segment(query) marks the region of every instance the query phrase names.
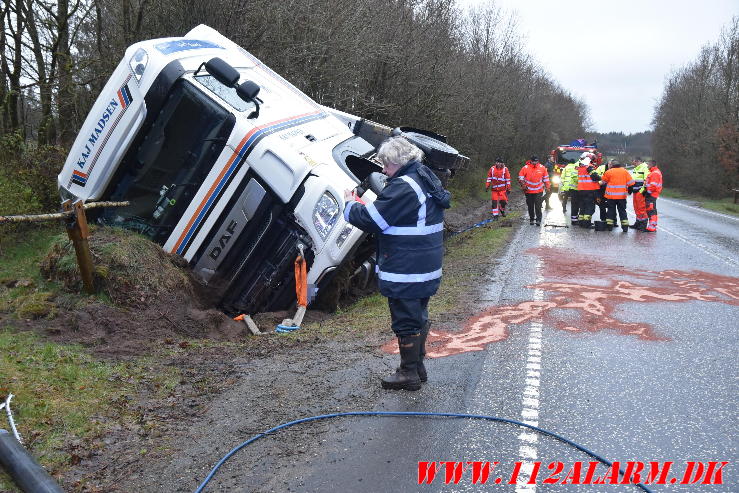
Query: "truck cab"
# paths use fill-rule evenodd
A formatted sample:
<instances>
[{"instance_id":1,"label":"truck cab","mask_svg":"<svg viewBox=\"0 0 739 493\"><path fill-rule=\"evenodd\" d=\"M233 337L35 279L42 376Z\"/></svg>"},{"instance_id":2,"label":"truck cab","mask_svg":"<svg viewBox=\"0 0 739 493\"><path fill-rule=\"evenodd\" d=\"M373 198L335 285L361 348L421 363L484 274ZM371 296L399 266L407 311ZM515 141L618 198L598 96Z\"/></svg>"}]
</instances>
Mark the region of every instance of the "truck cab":
<instances>
[{"instance_id":1,"label":"truck cab","mask_svg":"<svg viewBox=\"0 0 739 493\"><path fill-rule=\"evenodd\" d=\"M382 168L371 160L377 145L360 136L358 127L373 128L376 135L390 134L392 129L319 105L242 48L209 27L200 25L183 37L144 41L130 46L87 117L58 178L61 200L129 200L128 207L106 210L93 219L101 224L123 227L138 232L187 261L194 274L223 309L231 313L253 313L287 308L294 300L293 262L301 254L307 259L309 292L314 294L339 266L353 257L360 244L368 241L365 234L342 219L343 191L363 184L363 200L372 201L382 188L376 177Z\"/></svg>"}]
</instances>

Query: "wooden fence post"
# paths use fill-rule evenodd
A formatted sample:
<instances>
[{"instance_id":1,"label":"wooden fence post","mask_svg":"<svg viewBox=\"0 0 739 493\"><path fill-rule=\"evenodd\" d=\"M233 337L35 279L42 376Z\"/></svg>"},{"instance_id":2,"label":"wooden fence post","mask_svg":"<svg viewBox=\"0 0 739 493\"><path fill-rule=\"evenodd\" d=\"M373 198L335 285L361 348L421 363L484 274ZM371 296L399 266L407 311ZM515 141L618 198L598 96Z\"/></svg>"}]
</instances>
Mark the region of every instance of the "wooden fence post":
<instances>
[{"instance_id":1,"label":"wooden fence post","mask_svg":"<svg viewBox=\"0 0 739 493\"><path fill-rule=\"evenodd\" d=\"M89 236L89 230L82 200L78 200L74 203L70 200L66 200L62 205L64 211L73 213L72 220L66 223L67 233L74 246L82 280L85 292L89 294L94 294L95 292L92 273L93 269L92 258L88 240Z\"/></svg>"}]
</instances>

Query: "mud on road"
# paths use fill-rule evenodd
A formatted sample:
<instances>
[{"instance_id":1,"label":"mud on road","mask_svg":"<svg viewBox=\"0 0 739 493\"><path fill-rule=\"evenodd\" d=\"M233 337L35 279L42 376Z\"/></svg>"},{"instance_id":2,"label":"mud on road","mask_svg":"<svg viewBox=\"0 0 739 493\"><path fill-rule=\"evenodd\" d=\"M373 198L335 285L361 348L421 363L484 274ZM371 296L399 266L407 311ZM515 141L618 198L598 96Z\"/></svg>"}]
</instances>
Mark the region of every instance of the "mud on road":
<instances>
[{"instance_id":1,"label":"mud on road","mask_svg":"<svg viewBox=\"0 0 739 493\"><path fill-rule=\"evenodd\" d=\"M137 392L111 403L105 415L95 417L106 431L94 440L73 440L66 448L71 464L55 474L65 491L93 492L168 491L193 491L217 460L242 440L282 422L323 413L370 409L381 391L378 379L395 368L397 357L379 351L392 335L385 309L373 325L356 328L346 313L330 314L309 310L301 332L282 336L271 331L288 313L259 314L255 319L266 335L250 336L244 325L213 309L205 309L187 289L171 291L141 302L117 307L97 303L62 311L54 321L12 321L18 330L33 330L59 343L82 343L97 357L122 361L146 356L150 374L176 370L180 382L164 394L153 378L136 382ZM314 438L332 424L319 422L309 427L296 427L258 448L265 456L251 459L253 483L243 491L285 491L289 485L277 485L270 466L271 458L300 457L321 445ZM447 227L454 232L489 217L489 203L457 206L447 214ZM433 323L446 331L461 328L472 307L463 300L460 305L439 315ZM479 270L472 264L445 265L445 276L454 268L471 277ZM510 209L520 209L521 201L514 198ZM480 252L488 257L496 252ZM228 466L220 474L228 476ZM0 323L9 324L7 316Z\"/></svg>"}]
</instances>

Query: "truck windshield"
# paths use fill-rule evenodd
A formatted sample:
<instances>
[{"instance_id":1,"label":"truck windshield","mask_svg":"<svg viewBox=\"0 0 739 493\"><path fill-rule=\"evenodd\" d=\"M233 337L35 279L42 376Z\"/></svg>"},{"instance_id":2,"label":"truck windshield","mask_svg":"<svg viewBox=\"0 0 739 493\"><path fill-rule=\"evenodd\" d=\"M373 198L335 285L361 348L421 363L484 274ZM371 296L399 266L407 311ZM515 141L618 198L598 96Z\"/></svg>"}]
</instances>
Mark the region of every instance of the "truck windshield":
<instances>
[{"instance_id":1,"label":"truck windshield","mask_svg":"<svg viewBox=\"0 0 739 493\"><path fill-rule=\"evenodd\" d=\"M570 150L568 151L559 151L559 156L557 162L565 164L569 163L570 161L575 162L577 161L582 153L582 151Z\"/></svg>"},{"instance_id":2,"label":"truck windshield","mask_svg":"<svg viewBox=\"0 0 739 493\"><path fill-rule=\"evenodd\" d=\"M163 245L169 236L224 148L235 122L235 117L187 80L180 79L174 85L145 135L137 136L134 146L127 154L114 178L111 200L127 200L131 202L130 206L109 212L102 218L103 222L134 230Z\"/></svg>"},{"instance_id":3,"label":"truck windshield","mask_svg":"<svg viewBox=\"0 0 739 493\"><path fill-rule=\"evenodd\" d=\"M194 79L208 89L225 102L240 112L251 111L255 109L255 106L253 102L247 102L243 100L238 96L235 88L228 87L219 82L212 76L208 74L194 76Z\"/></svg>"}]
</instances>

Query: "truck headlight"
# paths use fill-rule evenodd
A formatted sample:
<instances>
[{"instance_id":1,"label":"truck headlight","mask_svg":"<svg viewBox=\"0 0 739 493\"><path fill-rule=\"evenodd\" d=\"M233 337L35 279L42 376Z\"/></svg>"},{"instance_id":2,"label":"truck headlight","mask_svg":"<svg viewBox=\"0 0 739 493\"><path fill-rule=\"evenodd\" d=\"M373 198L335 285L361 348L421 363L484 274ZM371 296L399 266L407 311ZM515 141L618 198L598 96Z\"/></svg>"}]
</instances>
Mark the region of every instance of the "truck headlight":
<instances>
[{"instance_id":1,"label":"truck headlight","mask_svg":"<svg viewBox=\"0 0 739 493\"><path fill-rule=\"evenodd\" d=\"M552 178L552 184L557 185L559 185L561 182L561 177L558 175L554 175Z\"/></svg>"},{"instance_id":2,"label":"truck headlight","mask_svg":"<svg viewBox=\"0 0 739 493\"><path fill-rule=\"evenodd\" d=\"M148 63L148 56L147 52L143 48L139 48L134 54L129 61L129 65L137 81L140 81Z\"/></svg>"},{"instance_id":3,"label":"truck headlight","mask_svg":"<svg viewBox=\"0 0 739 493\"><path fill-rule=\"evenodd\" d=\"M313 223L322 240L325 240L336 223L340 214L338 202L330 193L324 191L324 193L315 205L313 213Z\"/></svg>"}]
</instances>

